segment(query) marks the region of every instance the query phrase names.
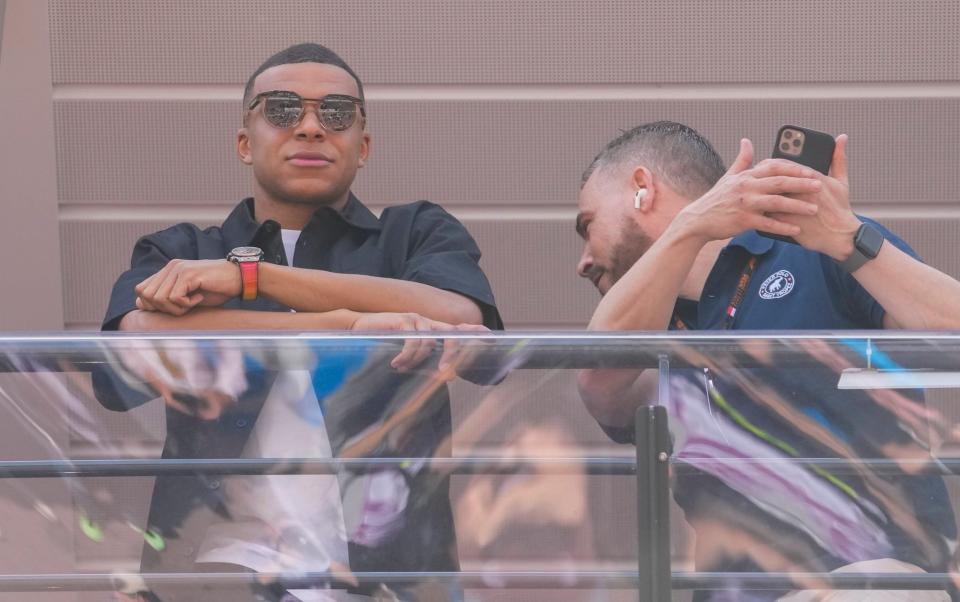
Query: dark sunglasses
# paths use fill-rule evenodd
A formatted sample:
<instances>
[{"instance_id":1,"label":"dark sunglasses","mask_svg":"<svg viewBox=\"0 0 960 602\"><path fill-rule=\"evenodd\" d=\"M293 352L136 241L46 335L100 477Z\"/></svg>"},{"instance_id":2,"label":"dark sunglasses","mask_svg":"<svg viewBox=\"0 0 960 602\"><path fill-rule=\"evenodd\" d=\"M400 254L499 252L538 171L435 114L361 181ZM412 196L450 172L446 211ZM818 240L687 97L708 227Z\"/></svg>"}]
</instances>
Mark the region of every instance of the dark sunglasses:
<instances>
[{"instance_id":1,"label":"dark sunglasses","mask_svg":"<svg viewBox=\"0 0 960 602\"><path fill-rule=\"evenodd\" d=\"M304 119L306 103L314 103L315 112L322 127L330 131L341 132L351 127L357 119L358 110L362 122L365 118L365 111L363 101L353 96L341 94L331 94L318 99L306 99L294 92L274 90L260 93L253 98L247 109L253 111L262 100L264 117L273 126L284 129L294 127Z\"/></svg>"}]
</instances>

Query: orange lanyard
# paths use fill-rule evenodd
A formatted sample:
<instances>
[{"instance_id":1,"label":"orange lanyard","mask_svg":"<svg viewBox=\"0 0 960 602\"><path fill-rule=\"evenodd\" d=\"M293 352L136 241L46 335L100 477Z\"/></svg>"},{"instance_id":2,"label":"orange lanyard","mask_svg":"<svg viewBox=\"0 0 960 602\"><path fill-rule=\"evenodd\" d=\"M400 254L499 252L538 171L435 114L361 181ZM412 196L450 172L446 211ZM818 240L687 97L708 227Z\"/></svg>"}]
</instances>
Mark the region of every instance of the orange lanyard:
<instances>
[{"instance_id":1,"label":"orange lanyard","mask_svg":"<svg viewBox=\"0 0 960 602\"><path fill-rule=\"evenodd\" d=\"M723 325L723 330L731 329L734 323L737 312L742 303L751 278L756 268L758 262L756 256L751 256L746 265L739 279L737 287L729 303L727 308ZM675 312L672 318L672 324L675 330L689 330L688 326Z\"/></svg>"}]
</instances>

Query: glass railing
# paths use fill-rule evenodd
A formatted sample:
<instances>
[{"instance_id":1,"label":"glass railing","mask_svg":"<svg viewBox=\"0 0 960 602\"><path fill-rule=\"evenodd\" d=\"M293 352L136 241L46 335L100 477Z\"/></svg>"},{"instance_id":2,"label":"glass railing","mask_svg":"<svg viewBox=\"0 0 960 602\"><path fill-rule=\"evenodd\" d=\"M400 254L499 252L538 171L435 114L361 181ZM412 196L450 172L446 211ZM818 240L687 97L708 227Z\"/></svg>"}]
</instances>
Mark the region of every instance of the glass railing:
<instances>
[{"instance_id":1,"label":"glass railing","mask_svg":"<svg viewBox=\"0 0 960 602\"><path fill-rule=\"evenodd\" d=\"M715 335L463 335L443 341L390 335L12 336L0 339L0 600L452 600L500 601L560 600L814 600L835 589L868 601L879 590L898 590L908 600L949 600L958 591L956 511L960 457L960 335L858 332Z\"/></svg>"}]
</instances>

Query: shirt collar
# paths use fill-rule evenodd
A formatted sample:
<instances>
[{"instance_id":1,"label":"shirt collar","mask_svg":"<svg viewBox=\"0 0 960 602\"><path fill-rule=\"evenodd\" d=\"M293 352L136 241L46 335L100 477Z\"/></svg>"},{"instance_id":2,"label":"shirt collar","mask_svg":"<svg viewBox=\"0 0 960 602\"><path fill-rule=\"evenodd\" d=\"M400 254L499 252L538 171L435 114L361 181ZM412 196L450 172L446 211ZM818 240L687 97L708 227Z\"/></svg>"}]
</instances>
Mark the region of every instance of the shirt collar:
<instances>
[{"instance_id":1,"label":"shirt collar","mask_svg":"<svg viewBox=\"0 0 960 602\"><path fill-rule=\"evenodd\" d=\"M381 231L381 224L378 218L351 192L349 195L347 202L340 214L343 219L350 225L361 229L377 231Z\"/></svg>"},{"instance_id":2,"label":"shirt collar","mask_svg":"<svg viewBox=\"0 0 960 602\"><path fill-rule=\"evenodd\" d=\"M251 196L242 201L236 206L223 223L222 229L226 241L233 246L251 245L262 229L270 236L279 230L279 225L270 219L264 224L259 223L254 217L254 200ZM338 216L351 226L364 230L381 231L381 224L377 217L354 195L350 193L346 204ZM314 220L326 212L334 212L328 208L321 208L315 213Z\"/></svg>"},{"instance_id":3,"label":"shirt collar","mask_svg":"<svg viewBox=\"0 0 960 602\"><path fill-rule=\"evenodd\" d=\"M222 226L222 231L228 246L243 246L250 245L261 226L254 218L254 199L250 197L240 202L227 217Z\"/></svg>"},{"instance_id":4,"label":"shirt collar","mask_svg":"<svg viewBox=\"0 0 960 602\"><path fill-rule=\"evenodd\" d=\"M771 251L776 240L762 236L754 230L749 230L733 238L726 247L741 247L754 256L759 256Z\"/></svg>"}]
</instances>

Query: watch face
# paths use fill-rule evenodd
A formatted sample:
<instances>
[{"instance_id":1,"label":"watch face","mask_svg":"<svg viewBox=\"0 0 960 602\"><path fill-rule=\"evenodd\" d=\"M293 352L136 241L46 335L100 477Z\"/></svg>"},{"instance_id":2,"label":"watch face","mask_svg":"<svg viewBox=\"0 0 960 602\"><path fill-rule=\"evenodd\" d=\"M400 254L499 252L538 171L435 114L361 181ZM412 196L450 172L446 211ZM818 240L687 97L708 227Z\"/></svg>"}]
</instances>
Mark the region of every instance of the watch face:
<instances>
[{"instance_id":1,"label":"watch face","mask_svg":"<svg viewBox=\"0 0 960 602\"><path fill-rule=\"evenodd\" d=\"M871 225L864 223L859 229L854 242L856 249L871 260L877 256L884 241L884 237L882 233Z\"/></svg>"},{"instance_id":2,"label":"watch face","mask_svg":"<svg viewBox=\"0 0 960 602\"><path fill-rule=\"evenodd\" d=\"M232 259L240 261L257 261L262 257L263 253L260 248L251 246L244 246L242 247L237 247L231 250L229 257Z\"/></svg>"}]
</instances>

